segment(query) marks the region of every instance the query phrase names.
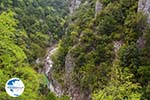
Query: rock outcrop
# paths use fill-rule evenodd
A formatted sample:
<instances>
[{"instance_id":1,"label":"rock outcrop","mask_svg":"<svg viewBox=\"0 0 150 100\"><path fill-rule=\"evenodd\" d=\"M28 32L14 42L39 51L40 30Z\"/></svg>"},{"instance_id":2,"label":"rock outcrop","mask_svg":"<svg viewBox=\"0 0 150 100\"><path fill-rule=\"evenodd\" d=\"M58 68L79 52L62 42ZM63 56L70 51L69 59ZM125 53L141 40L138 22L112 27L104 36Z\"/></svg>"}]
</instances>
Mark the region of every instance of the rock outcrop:
<instances>
[{"instance_id":1,"label":"rock outcrop","mask_svg":"<svg viewBox=\"0 0 150 100\"><path fill-rule=\"evenodd\" d=\"M73 58L71 54L72 53L68 53L65 60L65 72L66 80L66 84L69 84L71 80L70 77L71 79L71 75L75 66L75 63Z\"/></svg>"},{"instance_id":2,"label":"rock outcrop","mask_svg":"<svg viewBox=\"0 0 150 100\"><path fill-rule=\"evenodd\" d=\"M121 41L116 41L112 42L114 43L114 49L115 53L117 53L119 49L120 49L123 44L123 42Z\"/></svg>"},{"instance_id":3,"label":"rock outcrop","mask_svg":"<svg viewBox=\"0 0 150 100\"><path fill-rule=\"evenodd\" d=\"M67 94L71 97L71 100L91 100L90 95L91 94L87 91L83 92L84 91L81 91L80 87L76 86L76 84L73 79L72 74L73 76L74 69L76 65L75 63L75 59L70 51L78 46L79 45L74 45L70 50L67 55L65 61L65 83L67 88L66 92L67 90Z\"/></svg>"},{"instance_id":4,"label":"rock outcrop","mask_svg":"<svg viewBox=\"0 0 150 100\"><path fill-rule=\"evenodd\" d=\"M149 24L150 20L150 0L139 0L138 5L138 12L142 12L143 14L147 16L147 21Z\"/></svg>"},{"instance_id":5,"label":"rock outcrop","mask_svg":"<svg viewBox=\"0 0 150 100\"><path fill-rule=\"evenodd\" d=\"M96 1L95 10L95 16L102 10L103 6L102 2L101 4L99 0Z\"/></svg>"},{"instance_id":6,"label":"rock outcrop","mask_svg":"<svg viewBox=\"0 0 150 100\"><path fill-rule=\"evenodd\" d=\"M136 43L139 50L143 48L144 48L145 41L143 36L139 37L139 38Z\"/></svg>"},{"instance_id":7,"label":"rock outcrop","mask_svg":"<svg viewBox=\"0 0 150 100\"><path fill-rule=\"evenodd\" d=\"M69 8L71 15L78 7L79 9L80 3L81 5L81 0L71 0L70 6Z\"/></svg>"},{"instance_id":8,"label":"rock outcrop","mask_svg":"<svg viewBox=\"0 0 150 100\"><path fill-rule=\"evenodd\" d=\"M147 23L150 23L150 0L139 0L138 5L138 12L140 12L144 14L147 18ZM139 50L143 48L144 48L145 41L144 38L144 33L140 38L139 36L139 40L138 38L136 45L137 43L137 47L139 48ZM145 27L146 27L146 26L145 25Z\"/></svg>"}]
</instances>

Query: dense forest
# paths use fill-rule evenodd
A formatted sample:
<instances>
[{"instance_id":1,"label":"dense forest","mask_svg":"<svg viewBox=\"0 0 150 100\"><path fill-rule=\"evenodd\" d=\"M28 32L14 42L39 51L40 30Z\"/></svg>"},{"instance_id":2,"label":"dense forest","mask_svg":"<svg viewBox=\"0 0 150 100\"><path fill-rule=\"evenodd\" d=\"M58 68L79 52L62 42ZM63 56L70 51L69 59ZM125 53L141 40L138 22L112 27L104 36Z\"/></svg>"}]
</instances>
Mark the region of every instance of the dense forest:
<instances>
[{"instance_id":1,"label":"dense forest","mask_svg":"<svg viewBox=\"0 0 150 100\"><path fill-rule=\"evenodd\" d=\"M150 22L150 0L0 0L0 100L150 100ZM20 97L15 98L8 96L5 90L5 84L9 79L15 77L19 78L24 82L25 88L24 92Z\"/></svg>"}]
</instances>

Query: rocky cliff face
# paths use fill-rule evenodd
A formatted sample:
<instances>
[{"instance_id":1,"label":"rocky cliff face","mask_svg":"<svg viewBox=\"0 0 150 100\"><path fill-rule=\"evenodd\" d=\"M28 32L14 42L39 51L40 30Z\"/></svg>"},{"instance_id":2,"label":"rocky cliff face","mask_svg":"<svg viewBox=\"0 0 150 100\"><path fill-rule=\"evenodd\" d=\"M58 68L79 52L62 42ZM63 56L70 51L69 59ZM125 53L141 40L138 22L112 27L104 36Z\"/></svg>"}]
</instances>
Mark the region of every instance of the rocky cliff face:
<instances>
[{"instance_id":1,"label":"rocky cliff face","mask_svg":"<svg viewBox=\"0 0 150 100\"><path fill-rule=\"evenodd\" d=\"M66 56L65 59L65 78L64 78L66 90L65 92L67 92L64 94L68 94L71 98L71 100L91 100L90 92L88 91L81 91L80 88L75 83L72 77L73 72L76 65L75 60L72 53L70 52L72 49L76 48L77 45L74 45L70 50ZM49 80L49 84L48 85L49 89L53 92L58 96L60 96L62 95L64 91L61 88L61 87L57 81L53 78L52 73L53 61L51 59L51 55L58 49L56 48L50 48L50 49L47 56L46 55L45 67L45 71L44 71ZM150 19L150 0L139 0L138 7L138 12L142 12L147 16L148 20L149 23ZM81 4L81 0L70 0L70 6L69 11L70 9L70 14L74 13L80 6ZM98 0L96 0L95 5L95 17L103 8L103 4ZM121 41L114 41L114 50L117 58L118 55L117 54L118 50L121 48L124 43ZM138 41L137 40L137 44L139 48L143 48L144 41L143 37L140 37ZM86 5L86 2L85 3Z\"/></svg>"},{"instance_id":2,"label":"rocky cliff face","mask_svg":"<svg viewBox=\"0 0 150 100\"><path fill-rule=\"evenodd\" d=\"M91 100L90 95L88 92L89 91L82 92L78 86L77 87L75 83L74 82L74 81L72 77L74 68L76 66L75 62L75 58L74 60L72 53L70 51L73 49L77 47L75 46L79 46L77 45L76 45L72 47L68 53L65 60L65 84L67 88L67 93L71 98L71 100Z\"/></svg>"},{"instance_id":3,"label":"rocky cliff face","mask_svg":"<svg viewBox=\"0 0 150 100\"><path fill-rule=\"evenodd\" d=\"M76 86L72 77L72 75L74 71L74 67L76 66L75 59L73 58L73 54L71 52L72 49L77 48L75 47L79 45L77 44L73 46L70 50L66 56L65 61L65 86L67 87L67 91L66 89L68 95L71 97L71 100L91 100L91 96L89 92L90 91L82 91L81 92L80 87ZM70 12L71 14L75 12L74 11L81 5L81 0L72 0L71 3L70 8ZM102 3L98 2L100 1L98 0L95 3L95 16L101 11L103 7ZM88 1L86 1L82 4L84 5L88 4Z\"/></svg>"},{"instance_id":4,"label":"rocky cliff face","mask_svg":"<svg viewBox=\"0 0 150 100\"><path fill-rule=\"evenodd\" d=\"M121 48L124 43L120 40L121 41L115 41L113 42L114 46L115 57L118 58L118 52L120 48Z\"/></svg>"},{"instance_id":5,"label":"rocky cliff face","mask_svg":"<svg viewBox=\"0 0 150 100\"><path fill-rule=\"evenodd\" d=\"M96 17L97 13L101 11L103 7L103 6L102 2L101 4L99 0L96 1L95 10L95 15Z\"/></svg>"},{"instance_id":6,"label":"rocky cliff face","mask_svg":"<svg viewBox=\"0 0 150 100\"><path fill-rule=\"evenodd\" d=\"M138 12L142 12L147 18L147 23L150 23L150 0L139 0L138 5ZM143 36L139 37L139 39L137 41L137 46L139 49L144 48L145 41Z\"/></svg>"},{"instance_id":7,"label":"rocky cliff face","mask_svg":"<svg viewBox=\"0 0 150 100\"><path fill-rule=\"evenodd\" d=\"M65 79L66 83L67 86L71 84L71 75L75 66L75 63L71 53L69 52L66 57L65 60L65 73L66 81Z\"/></svg>"},{"instance_id":8,"label":"rocky cliff face","mask_svg":"<svg viewBox=\"0 0 150 100\"><path fill-rule=\"evenodd\" d=\"M139 0L138 5L138 12L141 12L147 16L147 22L150 22L150 0Z\"/></svg>"},{"instance_id":9,"label":"rocky cliff face","mask_svg":"<svg viewBox=\"0 0 150 100\"><path fill-rule=\"evenodd\" d=\"M81 0L72 0L70 1L70 5L69 9L71 14L78 8L79 8L80 4L81 4Z\"/></svg>"}]
</instances>

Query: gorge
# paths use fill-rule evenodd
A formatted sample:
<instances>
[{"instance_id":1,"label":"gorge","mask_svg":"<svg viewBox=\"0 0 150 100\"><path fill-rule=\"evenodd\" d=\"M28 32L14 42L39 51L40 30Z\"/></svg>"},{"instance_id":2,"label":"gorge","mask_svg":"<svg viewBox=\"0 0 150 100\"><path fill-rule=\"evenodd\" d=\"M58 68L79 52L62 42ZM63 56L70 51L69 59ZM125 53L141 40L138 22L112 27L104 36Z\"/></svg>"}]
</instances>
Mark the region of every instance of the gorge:
<instances>
[{"instance_id":1,"label":"gorge","mask_svg":"<svg viewBox=\"0 0 150 100\"><path fill-rule=\"evenodd\" d=\"M150 22L150 0L0 0L0 100L150 100ZM14 77L17 77L21 79L25 85L25 89L23 94L17 98L13 98L7 95L4 88L7 80Z\"/></svg>"}]
</instances>

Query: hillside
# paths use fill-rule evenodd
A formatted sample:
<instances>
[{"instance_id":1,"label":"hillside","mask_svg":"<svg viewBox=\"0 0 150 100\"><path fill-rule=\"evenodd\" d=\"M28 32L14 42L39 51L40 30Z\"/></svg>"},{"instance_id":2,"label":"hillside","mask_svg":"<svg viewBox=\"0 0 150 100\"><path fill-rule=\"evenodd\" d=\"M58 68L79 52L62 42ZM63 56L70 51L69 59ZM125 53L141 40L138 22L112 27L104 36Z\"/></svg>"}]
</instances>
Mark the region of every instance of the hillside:
<instances>
[{"instance_id":1,"label":"hillside","mask_svg":"<svg viewBox=\"0 0 150 100\"><path fill-rule=\"evenodd\" d=\"M150 100L150 39L150 0L1 0L0 3L0 85L0 100ZM4 87L7 80L14 77L18 77L25 83L25 90L23 94L16 98L9 97L5 91Z\"/></svg>"}]
</instances>

